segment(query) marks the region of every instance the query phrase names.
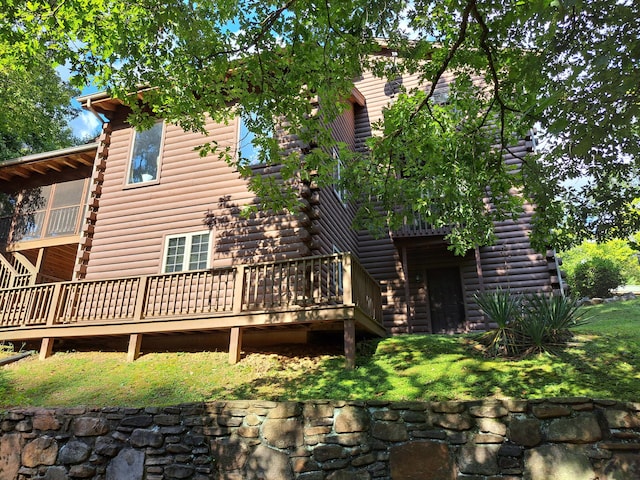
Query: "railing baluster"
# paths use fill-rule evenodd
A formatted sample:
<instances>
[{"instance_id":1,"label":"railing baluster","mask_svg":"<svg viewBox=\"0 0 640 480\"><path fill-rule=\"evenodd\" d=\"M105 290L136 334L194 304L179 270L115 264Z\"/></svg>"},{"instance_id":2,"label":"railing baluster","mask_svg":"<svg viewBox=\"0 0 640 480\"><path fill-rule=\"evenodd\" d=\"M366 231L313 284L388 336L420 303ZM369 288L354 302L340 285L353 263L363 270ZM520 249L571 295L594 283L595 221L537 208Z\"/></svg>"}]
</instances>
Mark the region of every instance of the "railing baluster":
<instances>
[{"instance_id":1,"label":"railing baluster","mask_svg":"<svg viewBox=\"0 0 640 480\"><path fill-rule=\"evenodd\" d=\"M97 281L68 282L0 290L0 327L14 326L23 323L28 325L54 322L77 323L96 320L111 322L126 319L140 320L144 318L200 316L213 312L231 312L240 313L246 310L269 309L282 309L299 305L314 306L343 304L356 306L380 323L382 307L378 285L350 254L335 254L282 261L209 270Z\"/></svg>"}]
</instances>

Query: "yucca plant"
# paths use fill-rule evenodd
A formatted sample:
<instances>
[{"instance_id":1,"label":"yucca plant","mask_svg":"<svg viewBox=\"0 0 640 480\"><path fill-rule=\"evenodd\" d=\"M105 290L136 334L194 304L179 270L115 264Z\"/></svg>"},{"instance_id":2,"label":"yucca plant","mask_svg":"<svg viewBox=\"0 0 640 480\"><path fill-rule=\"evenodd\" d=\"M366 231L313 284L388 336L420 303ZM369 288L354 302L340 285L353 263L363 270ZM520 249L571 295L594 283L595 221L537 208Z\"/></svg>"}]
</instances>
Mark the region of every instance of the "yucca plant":
<instances>
[{"instance_id":1,"label":"yucca plant","mask_svg":"<svg viewBox=\"0 0 640 480\"><path fill-rule=\"evenodd\" d=\"M576 301L568 297L558 296L550 296L541 294L527 297L525 312L520 323L520 329L523 335L523 343L522 348L527 352L537 352L548 351L565 344L572 335L569 329L587 322Z\"/></svg>"},{"instance_id":2,"label":"yucca plant","mask_svg":"<svg viewBox=\"0 0 640 480\"><path fill-rule=\"evenodd\" d=\"M498 289L495 291L475 295L475 300L489 321L496 324L496 328L485 333L481 338L481 342L486 345L488 354L493 356L504 355L511 355L515 353L515 346L517 334L516 326L519 322L521 314L521 295L512 295L509 291Z\"/></svg>"}]
</instances>

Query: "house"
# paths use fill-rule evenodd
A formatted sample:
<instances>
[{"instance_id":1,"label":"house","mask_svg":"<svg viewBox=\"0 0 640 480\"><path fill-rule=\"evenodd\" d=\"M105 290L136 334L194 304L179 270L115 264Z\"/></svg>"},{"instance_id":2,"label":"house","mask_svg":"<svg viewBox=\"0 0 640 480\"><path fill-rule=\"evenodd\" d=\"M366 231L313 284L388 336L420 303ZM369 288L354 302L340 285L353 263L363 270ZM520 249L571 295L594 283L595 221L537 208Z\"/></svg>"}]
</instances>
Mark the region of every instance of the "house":
<instances>
[{"instance_id":1,"label":"house","mask_svg":"<svg viewBox=\"0 0 640 480\"><path fill-rule=\"evenodd\" d=\"M353 366L356 335L458 332L486 329L485 319L474 301L474 293L499 287L526 292L550 292L560 289L554 252L542 256L532 250L528 238L532 209L528 204L517 221L505 221L496 226L497 244L455 256L446 248L446 228L434 229L417 218L381 239L351 228L354 211L338 189L299 185L305 207L295 214L260 212L248 218L239 215L242 207L257 202L238 172L213 154L202 159L194 149L204 138L159 120L150 130L138 131L126 122L127 107L101 92L78 99L84 108L108 118L96 143L16 159L0 164L0 191L10 196L9 209L0 221L0 240L3 245L0 260L0 340L41 341L41 358L50 355L55 341L82 337L98 345L111 338L127 341L130 360L138 357L142 343L181 335L205 348L209 332L219 332L228 342L231 361L238 361L242 345L306 341L314 335L342 334L348 365ZM365 73L354 85L349 108L332 125L334 136L354 149L362 149L372 125L396 91L384 81ZM226 125L209 122L207 130L220 146L239 150L249 146L240 120ZM301 148L296 139L284 135L279 139L284 150ZM278 167L252 166L255 173L278 176ZM510 151L524 154L530 146L524 140ZM505 162L520 161L509 153ZM407 78L404 85L411 86L417 79Z\"/></svg>"}]
</instances>

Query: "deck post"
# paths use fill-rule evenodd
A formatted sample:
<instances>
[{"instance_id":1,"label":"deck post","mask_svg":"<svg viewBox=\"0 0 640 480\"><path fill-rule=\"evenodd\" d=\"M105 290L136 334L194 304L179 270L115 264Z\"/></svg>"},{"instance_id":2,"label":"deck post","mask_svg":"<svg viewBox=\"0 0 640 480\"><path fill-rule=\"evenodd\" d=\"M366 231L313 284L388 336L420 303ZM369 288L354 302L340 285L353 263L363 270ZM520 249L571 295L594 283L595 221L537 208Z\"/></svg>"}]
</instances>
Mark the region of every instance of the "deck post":
<instances>
[{"instance_id":1,"label":"deck post","mask_svg":"<svg viewBox=\"0 0 640 480\"><path fill-rule=\"evenodd\" d=\"M145 306L146 292L147 288L148 276L140 276L136 297L134 309L134 320L142 320Z\"/></svg>"},{"instance_id":2,"label":"deck post","mask_svg":"<svg viewBox=\"0 0 640 480\"><path fill-rule=\"evenodd\" d=\"M242 309L243 294L244 286L244 276L245 269L244 265L238 265L235 269L234 287L233 294L232 304L233 308L233 313L241 313Z\"/></svg>"},{"instance_id":3,"label":"deck post","mask_svg":"<svg viewBox=\"0 0 640 480\"><path fill-rule=\"evenodd\" d=\"M46 321L47 326L51 326L54 325L56 318L58 314L58 310L61 303L62 287L62 283L58 282L54 284L54 285Z\"/></svg>"},{"instance_id":4,"label":"deck post","mask_svg":"<svg viewBox=\"0 0 640 480\"><path fill-rule=\"evenodd\" d=\"M239 362L241 357L242 339L243 330L239 327L233 327L230 331L229 354L229 364L235 364Z\"/></svg>"},{"instance_id":5,"label":"deck post","mask_svg":"<svg viewBox=\"0 0 640 480\"><path fill-rule=\"evenodd\" d=\"M127 357L127 362L132 362L136 360L140 355L141 344L143 335L141 334L131 334L129 339L129 343Z\"/></svg>"},{"instance_id":6,"label":"deck post","mask_svg":"<svg viewBox=\"0 0 640 480\"><path fill-rule=\"evenodd\" d=\"M348 370L352 370L355 368L356 360L356 348L355 325L355 320L351 319L345 319L344 322L344 339L345 361L345 368Z\"/></svg>"},{"instance_id":7,"label":"deck post","mask_svg":"<svg viewBox=\"0 0 640 480\"><path fill-rule=\"evenodd\" d=\"M351 305L354 301L353 297L352 274L352 261L351 254L345 254L342 256L343 292L343 303L346 305Z\"/></svg>"},{"instance_id":8,"label":"deck post","mask_svg":"<svg viewBox=\"0 0 640 480\"><path fill-rule=\"evenodd\" d=\"M40 360L44 360L52 355L53 346L55 338L50 337L46 337L42 339L39 357Z\"/></svg>"}]
</instances>

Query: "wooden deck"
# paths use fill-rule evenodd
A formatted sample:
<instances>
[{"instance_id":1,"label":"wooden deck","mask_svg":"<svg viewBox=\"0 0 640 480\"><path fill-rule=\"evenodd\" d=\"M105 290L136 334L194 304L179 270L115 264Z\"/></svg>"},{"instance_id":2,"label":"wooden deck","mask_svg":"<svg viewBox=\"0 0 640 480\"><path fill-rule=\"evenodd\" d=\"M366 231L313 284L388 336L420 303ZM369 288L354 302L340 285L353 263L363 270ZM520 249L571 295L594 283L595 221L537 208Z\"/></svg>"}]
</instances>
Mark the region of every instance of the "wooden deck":
<instances>
[{"instance_id":1,"label":"wooden deck","mask_svg":"<svg viewBox=\"0 0 640 480\"><path fill-rule=\"evenodd\" d=\"M42 340L41 359L50 356L55 338L130 335L128 358L133 361L139 354L142 334L177 332L230 330L230 362L238 361L242 344L242 331L248 328L305 326L318 329L340 325L344 332L347 367L354 367L356 329L384 337L380 287L351 254L335 254L268 263L252 264L189 272L88 281L62 282L0 289L0 341Z\"/></svg>"}]
</instances>

